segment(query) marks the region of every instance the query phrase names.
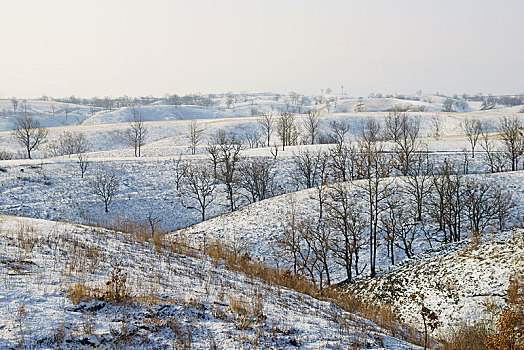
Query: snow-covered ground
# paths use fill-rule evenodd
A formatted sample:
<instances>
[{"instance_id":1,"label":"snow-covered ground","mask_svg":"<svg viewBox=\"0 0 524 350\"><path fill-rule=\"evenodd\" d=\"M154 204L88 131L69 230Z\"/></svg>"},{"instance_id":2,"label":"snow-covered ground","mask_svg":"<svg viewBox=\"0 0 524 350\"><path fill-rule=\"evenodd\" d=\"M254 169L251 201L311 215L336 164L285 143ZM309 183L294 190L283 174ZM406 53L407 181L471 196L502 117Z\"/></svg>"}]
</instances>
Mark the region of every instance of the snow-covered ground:
<instances>
[{"instance_id":1,"label":"snow-covered ground","mask_svg":"<svg viewBox=\"0 0 524 350\"><path fill-rule=\"evenodd\" d=\"M244 248L254 257L267 259L273 263L281 261L281 253L277 243L289 225L293 208L295 212L294 217L297 223L302 220L318 216L318 203L316 199L316 189L308 189L283 195L252 204L233 212L210 219L173 233L173 235L184 234L197 246L202 245L204 241L215 237L235 244ZM500 186L510 191L517 203L517 208L524 207L524 171L494 174L469 175L466 177L479 178L492 184ZM420 231L413 244L415 254L420 254L430 248L424 234ZM377 265L378 269L385 269L391 264L385 247L383 244L379 249ZM362 266L368 265L368 268L363 270L363 275L369 274L369 251L364 244L360 257ZM336 281L343 281L345 277L341 268L334 265L332 267ZM406 258L402 251L398 250L397 261ZM515 220L521 219L516 215Z\"/></svg>"},{"instance_id":2,"label":"snow-covered ground","mask_svg":"<svg viewBox=\"0 0 524 350\"><path fill-rule=\"evenodd\" d=\"M368 302L389 304L394 306L406 321L422 326L421 308L410 298L414 294L424 294L424 305L437 313L441 324L436 333L446 337L451 329L472 320L493 319L503 306L510 276L524 272L524 230L520 229L497 234L491 234L481 237L480 241L469 239L432 250L408 260L385 271L374 279L357 281L346 286L348 290Z\"/></svg>"},{"instance_id":3,"label":"snow-covered ground","mask_svg":"<svg viewBox=\"0 0 524 350\"><path fill-rule=\"evenodd\" d=\"M293 146L278 152L274 176L281 195L227 213L227 198L221 186L206 216L211 219L201 223L198 212L184 204L183 191L177 190L172 160L180 155L184 161L203 166L207 159L205 145L219 129L228 130L241 137L257 129L260 113L287 110L294 112L301 128L307 109L321 109L321 132L328 133L330 121L347 121L350 126L349 139L354 140L366 119L374 118L383 124L390 109L411 105L409 114L419 119L422 139L436 161L461 160L469 144L460 125L466 117L473 117L483 121L488 131L494 132L502 116L517 116L523 120L522 106L480 111L480 103L473 102L461 113L442 113L443 98L439 96L420 96L420 101L392 98L355 98L333 95L304 97L299 104L292 104L289 97L267 93L238 98L229 106L225 96L212 98L212 106L169 106L160 101L151 105L121 108L110 111L51 101L27 101L28 112L49 130L49 142L56 139L64 132L83 133L89 143L89 167L83 179L75 156L50 157L45 144L33 153L36 159L27 160L11 132L14 118L11 100L0 100L0 151L8 151L16 159L0 161L0 213L30 218L3 217L1 221L1 246L0 261L5 285L0 306L0 346L15 346L20 339L15 314L25 305L24 329L29 331L27 338L35 347L49 344L51 334L66 333L74 346L90 346L114 339L122 327L122 314L140 337L151 329L151 319L178 318L183 333L194 329L193 339L197 347L207 348L215 342L223 348L247 346L235 325L236 316L228 309L232 298L253 301L253 285L267 291L267 321L256 325L262 334L278 332L274 341L264 334L259 347L286 347L300 338L305 348L346 347L352 339L361 337L354 327L347 333L334 331L340 324L330 324L332 306L289 291L277 291L259 282L248 281L252 287L246 287L246 277L215 266L205 259L171 255L167 258L153 249L135 245L112 233L102 233L68 223L113 222L120 219L144 221L151 215L160 220L159 226L173 232L172 237L184 234L197 247L206 239L219 238L243 247L251 257L281 264L276 242L283 231L291 207L295 206L298 219L316 216L315 189L304 190L293 182L293 155L304 149L328 149L331 145ZM467 242L418 257L388 272L389 261L384 246L380 245L377 266L382 272L378 280L387 281L405 269L406 289L389 297L407 321L418 323L417 312L407 299L415 286L426 283L437 288L425 289L430 307L442 309L442 317L450 321L442 329L473 315L482 298L472 294L476 288L500 303L511 267L522 267L508 259L512 253L510 246L499 247L514 238L501 234L480 246L489 251L498 246L503 253L492 259L457 259ZM84 303L74 306L66 296L67 287L82 278L91 283L104 283L110 268L109 256L116 257L134 280L132 290L142 295L151 285L166 292L163 296L176 299L173 304L157 306L134 305L131 311L110 304ZM511 191L517 202L517 214L524 206L524 184L522 171L486 175L481 155L469 160L471 175ZM106 214L101 200L93 193L91 183L99 169L117 173L119 187ZM90 247L101 252L96 271L83 276L79 271L66 271L73 256L65 251L72 246ZM128 120L137 110L146 122L147 136L141 158L136 158L125 136L129 126ZM375 348L404 348L368 322L364 338ZM440 291L439 277L423 278L426 272L440 276L445 272L427 267L440 264L451 266L448 278L457 290L452 296ZM188 131L191 120L196 120L205 131L195 155L190 155ZM161 347L167 346L173 331L163 323L159 334L143 343ZM273 157L271 147L242 149L242 157ZM353 285L371 296L381 294L381 285L375 290L365 281ZM33 227L39 239L21 239L22 224ZM415 253L420 254L429 249L425 239L420 235L414 242ZM82 326L95 320L95 336L82 336ZM341 268L334 267L333 281L344 280ZM471 272L465 281L458 279L472 262ZM439 139L434 138L434 125L437 119L441 129ZM365 248L361 255L361 266L367 265L368 253ZM258 331L247 331L247 343L255 338ZM472 256L480 255L483 250L476 248L466 253ZM153 272L160 282L153 281L151 267L159 268ZM48 327L42 320L47 318L54 320ZM493 270L491 264L498 264L500 271ZM405 257L400 251L396 261ZM484 274L496 276L485 280ZM278 139L275 131L271 140Z\"/></svg>"},{"instance_id":4,"label":"snow-covered ground","mask_svg":"<svg viewBox=\"0 0 524 350\"><path fill-rule=\"evenodd\" d=\"M340 349L354 346L376 349L414 349L412 345L389 336L386 332L370 322L348 313L327 302L322 302L287 289L269 285L241 274L229 271L203 257L189 257L130 241L125 235L105 230L49 221L0 216L0 348L81 348L121 346L136 348L166 348L186 346L197 349L266 348ZM73 300L69 296L73 288L80 283L90 288L106 289L108 280L116 280L126 276L125 289L130 298L124 303L116 304L106 300Z\"/></svg>"}]
</instances>

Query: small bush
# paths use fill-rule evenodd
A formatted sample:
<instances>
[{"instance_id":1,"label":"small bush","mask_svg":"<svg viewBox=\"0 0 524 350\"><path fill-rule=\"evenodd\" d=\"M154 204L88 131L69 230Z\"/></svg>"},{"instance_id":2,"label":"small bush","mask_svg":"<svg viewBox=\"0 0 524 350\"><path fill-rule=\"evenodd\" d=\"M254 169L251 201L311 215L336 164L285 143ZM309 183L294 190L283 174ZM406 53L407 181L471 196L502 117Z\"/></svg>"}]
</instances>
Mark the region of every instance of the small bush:
<instances>
[{"instance_id":1,"label":"small bush","mask_svg":"<svg viewBox=\"0 0 524 350\"><path fill-rule=\"evenodd\" d=\"M106 283L106 290L104 294L104 299L112 302L117 303L124 302L130 298L126 285L127 278L127 274L123 272L120 266L118 266L117 262L113 261L112 265L112 269L110 279Z\"/></svg>"},{"instance_id":2,"label":"small bush","mask_svg":"<svg viewBox=\"0 0 524 350\"><path fill-rule=\"evenodd\" d=\"M130 294L126 284L127 278L127 274L122 271L115 261L113 261L109 279L105 284L104 288L100 289L91 287L84 282L75 283L69 290L68 296L75 305L81 302L87 301L95 299L108 301L116 304L130 300Z\"/></svg>"}]
</instances>

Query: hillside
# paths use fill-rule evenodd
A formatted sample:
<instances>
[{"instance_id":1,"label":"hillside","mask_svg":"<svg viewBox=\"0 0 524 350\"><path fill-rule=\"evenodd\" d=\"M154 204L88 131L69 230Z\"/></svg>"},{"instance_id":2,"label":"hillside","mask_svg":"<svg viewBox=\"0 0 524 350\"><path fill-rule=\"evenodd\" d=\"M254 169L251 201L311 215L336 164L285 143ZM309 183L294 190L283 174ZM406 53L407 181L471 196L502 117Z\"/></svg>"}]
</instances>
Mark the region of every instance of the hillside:
<instances>
[{"instance_id":1,"label":"hillside","mask_svg":"<svg viewBox=\"0 0 524 350\"><path fill-rule=\"evenodd\" d=\"M438 313L441 324L436 333L442 336L449 335L450 330L470 321L494 318L496 313L504 306L504 298L509 285L510 276L524 273L524 230L517 230L494 235L486 235L478 241L469 239L459 243L432 250L392 267L373 279L363 279L341 287L368 302L389 304L394 306L405 320L422 328L422 318L420 314L420 307L410 298L414 294L424 294L424 303L429 309Z\"/></svg>"},{"instance_id":2,"label":"hillside","mask_svg":"<svg viewBox=\"0 0 524 350\"><path fill-rule=\"evenodd\" d=\"M277 242L289 225L294 207L294 219L298 221L318 216L318 202L314 199L316 195L316 189L308 189L283 195L252 204L233 212L210 219L173 233L174 238L179 234L184 234L197 246L201 246L205 240L210 240L217 238L231 242L247 250L253 257L267 259L273 263L278 262L282 263L280 252ZM515 197L518 208L524 205L524 183L523 179L524 171L517 172L475 175L468 175L468 177L485 180L494 185L498 185L508 189ZM417 231L413 245L415 253L422 253L430 248L423 233ZM379 248L378 266L383 269L390 264L385 246L382 244ZM361 254L362 264L366 266L369 253L365 244ZM343 278L340 267L334 265L332 268L340 282ZM397 259L403 259L403 253L399 251ZM362 275L366 275L369 271L365 269Z\"/></svg>"},{"instance_id":3,"label":"hillside","mask_svg":"<svg viewBox=\"0 0 524 350\"><path fill-rule=\"evenodd\" d=\"M39 220L0 216L0 270L2 285L0 292L0 348L83 348L120 346L138 348L190 347L195 349L224 348L274 348L335 349L355 346L373 349L414 349L412 345L395 339L372 323L343 311L334 305L227 270L195 252L190 257L144 242L134 240L132 236L96 228Z\"/></svg>"}]
</instances>

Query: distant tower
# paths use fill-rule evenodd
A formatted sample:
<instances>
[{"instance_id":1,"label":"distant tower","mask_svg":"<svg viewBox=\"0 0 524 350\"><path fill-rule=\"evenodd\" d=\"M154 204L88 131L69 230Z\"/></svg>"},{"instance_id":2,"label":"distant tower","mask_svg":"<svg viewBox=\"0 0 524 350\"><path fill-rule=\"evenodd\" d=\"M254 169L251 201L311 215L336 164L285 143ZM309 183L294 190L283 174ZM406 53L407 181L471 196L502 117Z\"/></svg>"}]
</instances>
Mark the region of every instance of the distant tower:
<instances>
[{"instance_id":1,"label":"distant tower","mask_svg":"<svg viewBox=\"0 0 524 350\"><path fill-rule=\"evenodd\" d=\"M344 93L344 88L345 87L341 86L341 94L343 97Z\"/></svg>"}]
</instances>

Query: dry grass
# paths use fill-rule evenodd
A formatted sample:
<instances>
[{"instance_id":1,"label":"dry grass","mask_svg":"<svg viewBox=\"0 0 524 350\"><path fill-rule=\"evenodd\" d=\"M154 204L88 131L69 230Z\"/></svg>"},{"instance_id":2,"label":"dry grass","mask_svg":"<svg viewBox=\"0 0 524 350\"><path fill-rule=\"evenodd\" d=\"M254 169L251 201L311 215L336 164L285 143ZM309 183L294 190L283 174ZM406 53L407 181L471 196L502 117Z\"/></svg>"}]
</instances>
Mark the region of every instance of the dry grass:
<instances>
[{"instance_id":1,"label":"dry grass","mask_svg":"<svg viewBox=\"0 0 524 350\"><path fill-rule=\"evenodd\" d=\"M390 305L376 305L364 302L358 298L347 293L343 293L334 289L325 289L321 290L313 283L304 277L299 275L293 274L289 269L279 269L275 267L270 267L263 262L258 260L252 260L247 253L241 250L235 249L219 240L214 240L208 246L205 253L213 259L216 264L223 263L228 269L242 273L262 280L269 284L292 289L300 293L305 294L320 300L326 300L332 302L344 310L361 316L371 320L383 328L390 331L393 336L397 336L411 342L419 345L423 343L423 335L412 327L402 322L397 313Z\"/></svg>"},{"instance_id":2,"label":"dry grass","mask_svg":"<svg viewBox=\"0 0 524 350\"><path fill-rule=\"evenodd\" d=\"M91 287L84 282L78 282L71 286L68 291L68 296L71 301L76 305L81 302L87 301L98 298L99 294L99 291Z\"/></svg>"},{"instance_id":3,"label":"dry grass","mask_svg":"<svg viewBox=\"0 0 524 350\"><path fill-rule=\"evenodd\" d=\"M444 344L444 350L485 350L489 348L485 344L486 339L490 333L489 329L486 324L480 323L468 324L466 323L452 330L450 337Z\"/></svg>"},{"instance_id":4,"label":"dry grass","mask_svg":"<svg viewBox=\"0 0 524 350\"><path fill-rule=\"evenodd\" d=\"M95 287L91 286L84 281L78 282L69 287L68 296L75 305L81 302L92 300L94 299L106 301L117 304L131 300L131 296L126 283L127 281L127 276L121 269L116 262L113 262L113 267L109 274L109 278L102 287Z\"/></svg>"},{"instance_id":5,"label":"dry grass","mask_svg":"<svg viewBox=\"0 0 524 350\"><path fill-rule=\"evenodd\" d=\"M166 239L166 232L156 231L152 233L148 228L145 221L141 222L117 218L110 222L96 222L91 225L111 230L123 234L126 239L142 245L149 245L155 248L159 253L168 252L195 257L207 256L211 258L216 265L221 265L229 270L239 272L251 277L259 279L271 285L288 288L315 298L332 302L342 309L371 320L383 328L389 330L391 334L417 344L421 344L422 335L413 328L405 324L398 318L397 313L390 305L374 305L364 302L358 298L347 293L342 293L334 289L320 289L313 283L301 275L293 274L290 270L269 266L263 261L252 259L244 249L217 239L208 242L200 251L189 245L182 231L174 238ZM263 318L263 306L262 297L257 300L254 296L252 302L247 305L243 301L232 299L230 308L238 315L244 315L237 321L237 327L246 328L259 318ZM152 293L148 295L136 296L131 300L153 304L166 302L166 300L157 297ZM93 297L93 289L76 287L70 293L72 300L78 296L85 298ZM116 296L111 300L121 300L121 297ZM101 297L94 292L95 297Z\"/></svg>"},{"instance_id":6,"label":"dry grass","mask_svg":"<svg viewBox=\"0 0 524 350\"><path fill-rule=\"evenodd\" d=\"M147 220L141 220L124 219L116 216L114 219L106 221L101 220L97 221L90 221L87 225L108 230L111 232L123 234L126 239L134 243L153 246L158 252L166 251L174 253L181 254L192 257L198 256L198 251L190 246L184 234L183 230L179 231L176 236L172 236L168 239L165 238L169 232L158 229L151 230Z\"/></svg>"}]
</instances>

